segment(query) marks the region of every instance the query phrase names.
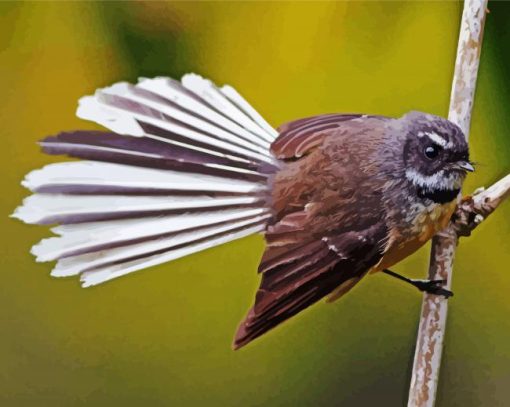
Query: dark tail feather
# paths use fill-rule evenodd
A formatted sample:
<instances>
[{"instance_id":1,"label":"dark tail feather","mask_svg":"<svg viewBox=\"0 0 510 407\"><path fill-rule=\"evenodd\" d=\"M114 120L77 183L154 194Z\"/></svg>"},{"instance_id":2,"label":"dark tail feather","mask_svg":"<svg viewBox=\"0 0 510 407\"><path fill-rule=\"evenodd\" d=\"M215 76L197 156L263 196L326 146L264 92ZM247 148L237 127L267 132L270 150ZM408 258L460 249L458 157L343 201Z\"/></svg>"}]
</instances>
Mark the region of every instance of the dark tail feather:
<instances>
[{"instance_id":1,"label":"dark tail feather","mask_svg":"<svg viewBox=\"0 0 510 407\"><path fill-rule=\"evenodd\" d=\"M174 145L143 137L138 138L122 136L111 132L95 131L75 131L61 133L55 136L47 137L39 143L46 154L59 155L67 155L75 158L167 170L171 170L255 181L262 181L267 177L257 171L258 165L250 162L232 159L203 151L195 150L178 145Z\"/></svg>"}]
</instances>

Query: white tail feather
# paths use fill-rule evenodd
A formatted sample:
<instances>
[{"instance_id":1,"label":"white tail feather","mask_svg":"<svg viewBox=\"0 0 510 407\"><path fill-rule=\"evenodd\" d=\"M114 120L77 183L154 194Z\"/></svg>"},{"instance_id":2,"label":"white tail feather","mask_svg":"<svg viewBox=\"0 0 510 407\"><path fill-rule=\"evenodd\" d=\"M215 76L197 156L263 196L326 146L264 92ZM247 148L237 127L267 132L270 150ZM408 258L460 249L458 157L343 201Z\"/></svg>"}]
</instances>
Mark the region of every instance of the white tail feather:
<instances>
[{"instance_id":1,"label":"white tail feather","mask_svg":"<svg viewBox=\"0 0 510 407\"><path fill-rule=\"evenodd\" d=\"M220 90L223 94L241 109L268 134L264 137L269 143L275 140L279 133L272 127L269 124L242 96L232 87L228 85L224 85Z\"/></svg>"},{"instance_id":2,"label":"white tail feather","mask_svg":"<svg viewBox=\"0 0 510 407\"><path fill-rule=\"evenodd\" d=\"M258 137L250 137L246 140L239 136L224 130L219 127L201 119L191 112L173 107L170 103L165 103L165 101L158 98L150 91L136 92L138 87L125 83L119 83L112 86L100 90L98 95L105 94L116 95L138 103L151 108L189 125L200 131L214 135L223 140L229 143L234 143L249 149L256 149L258 152L267 156L268 152L269 143L261 141Z\"/></svg>"},{"instance_id":3,"label":"white tail feather","mask_svg":"<svg viewBox=\"0 0 510 407\"><path fill-rule=\"evenodd\" d=\"M135 85L120 83L97 91L95 95L80 99L77 116L100 124L117 134L102 138L98 132L89 142L84 134L67 133L63 136L51 137L41 143L47 152L99 161L80 161L51 164L28 174L22 184L36 194L26 199L12 216L28 223L64 223L51 229L57 236L43 240L31 249L38 261L59 260L51 275L66 276L80 274L84 286L95 285L141 269L169 261L252 234L263 231L272 211L265 205L268 194L267 177L279 165L269 152L270 143L279 135L236 90L227 85L219 88L210 81L194 74L184 75L180 83L169 78L142 79ZM128 143L119 135L139 138Z\"/></svg>"},{"instance_id":4,"label":"white tail feather","mask_svg":"<svg viewBox=\"0 0 510 407\"><path fill-rule=\"evenodd\" d=\"M141 137L145 135L145 133L133 116L126 112L100 105L94 96L85 96L80 99L76 115L80 118L93 121L119 134Z\"/></svg>"},{"instance_id":5,"label":"white tail feather","mask_svg":"<svg viewBox=\"0 0 510 407\"><path fill-rule=\"evenodd\" d=\"M261 197L251 196L219 197L205 196L137 196L102 195L85 196L57 194L34 194L24 200L23 205L17 208L12 216L25 222L33 224L40 223L55 216L73 216L115 213L125 212L142 214L148 212L160 212L176 210L184 210L253 204L261 201Z\"/></svg>"},{"instance_id":6,"label":"white tail feather","mask_svg":"<svg viewBox=\"0 0 510 407\"><path fill-rule=\"evenodd\" d=\"M270 215L266 215L258 216L251 219L224 224L217 226L204 227L196 231L184 232L168 237L155 239L149 241L92 253L83 254L59 260L56 267L51 275L59 277L75 275L87 270L91 270L120 261L158 252L162 250L169 251L177 246L181 246L187 243L196 242L215 235L227 232L262 221Z\"/></svg>"},{"instance_id":7,"label":"white tail feather","mask_svg":"<svg viewBox=\"0 0 510 407\"><path fill-rule=\"evenodd\" d=\"M86 161L49 164L41 169L30 172L26 177L22 184L27 188L34 191L46 186L57 185L95 185L104 186L108 185L120 187L137 187L141 188L165 190L247 193L259 191L264 188L263 184L234 179L224 178L199 174L136 167L120 164Z\"/></svg>"},{"instance_id":8,"label":"white tail feather","mask_svg":"<svg viewBox=\"0 0 510 407\"><path fill-rule=\"evenodd\" d=\"M32 248L32 253L37 257L37 261L50 261L76 253L84 253L95 248L119 245L124 243L147 239L154 236L161 236L207 226L243 219L254 219L268 213L268 209L256 208L254 209L227 209L218 211L159 216L140 219L128 219L57 226L51 230L61 236L44 239Z\"/></svg>"},{"instance_id":9,"label":"white tail feather","mask_svg":"<svg viewBox=\"0 0 510 407\"><path fill-rule=\"evenodd\" d=\"M217 148L229 151L234 154L239 154L243 156L252 158L256 161L264 161L270 163L275 161L268 156L260 154L215 138L195 130L172 123L164 120L163 116L157 117L151 116L146 110L141 113L130 112L128 115L123 109L105 104L105 94L98 92L95 98L91 100L88 96L80 100L80 106L77 115L81 118L96 121L113 131L124 135L139 136L144 135L148 137L157 139L161 141L166 141L166 139L150 133L140 132L141 127L138 123L138 120L152 125L166 131L180 135L188 139L208 145L213 148ZM102 109L101 123L96 120L96 113L98 109ZM83 99L85 103L81 103ZM92 110L88 109L92 106Z\"/></svg>"},{"instance_id":10,"label":"white tail feather","mask_svg":"<svg viewBox=\"0 0 510 407\"><path fill-rule=\"evenodd\" d=\"M176 82L165 78L156 78L154 79L142 79L137 85L137 87L148 90L158 95L175 103L179 106L202 117L207 120L214 123L223 128L248 140L253 140L253 134L229 118L229 117L219 113L185 92ZM272 137L264 137L265 142L272 142L276 136ZM271 134L278 133L266 123L270 130L266 129ZM257 114L255 110L250 106L253 111ZM260 121L256 121L260 126Z\"/></svg>"},{"instance_id":11,"label":"white tail feather","mask_svg":"<svg viewBox=\"0 0 510 407\"><path fill-rule=\"evenodd\" d=\"M257 233L262 232L265 228L265 224L259 224L248 228L202 242L190 245L183 248L172 250L162 254L157 254L152 256L131 261L125 263L102 267L94 271L89 271L82 273L80 279L85 287L96 285L125 275L145 268L161 264L210 248L235 240Z\"/></svg>"},{"instance_id":12,"label":"white tail feather","mask_svg":"<svg viewBox=\"0 0 510 407\"><path fill-rule=\"evenodd\" d=\"M225 115L263 139L267 141L272 141L271 137L255 122L228 100L210 80L205 79L198 75L194 74L188 74L183 76L182 81L183 86L195 93L214 106Z\"/></svg>"}]
</instances>

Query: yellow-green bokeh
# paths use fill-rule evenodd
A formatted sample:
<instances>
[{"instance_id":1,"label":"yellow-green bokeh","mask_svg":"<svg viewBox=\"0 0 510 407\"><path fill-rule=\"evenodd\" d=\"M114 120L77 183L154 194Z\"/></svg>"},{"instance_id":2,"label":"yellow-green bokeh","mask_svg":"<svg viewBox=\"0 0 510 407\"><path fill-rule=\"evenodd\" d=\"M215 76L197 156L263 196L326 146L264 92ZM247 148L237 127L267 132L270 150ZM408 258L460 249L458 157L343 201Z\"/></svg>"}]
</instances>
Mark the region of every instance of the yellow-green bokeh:
<instances>
[{"instance_id":1,"label":"yellow-green bokeh","mask_svg":"<svg viewBox=\"0 0 510 407\"><path fill-rule=\"evenodd\" d=\"M258 280L255 270L264 245L261 237L252 237L93 288L81 289L76 280L57 280L49 278L50 264L36 264L29 253L30 246L49 232L43 227L27 226L6 217L27 193L19 184L27 171L56 159L40 154L35 141L63 129L98 128L73 116L78 97L115 81L153 75L180 75L190 70L234 86L274 125L295 118L326 112L365 112L397 116L411 109L446 115L462 4L454 2L328 2L36 3L1 3L0 8L0 67L2 160L0 326L0 406L143 405L206 406L402 406L405 402L421 297L417 292L380 274L371 277L335 305L319 304L237 353L229 350L233 331L251 303ZM510 404L510 282L509 269L510 205L506 204L459 247L439 390L438 406L506 406ZM481 165L466 184L467 192L510 171L510 37L508 32L509 4L493 3L488 18L471 136L472 156ZM428 252L423 250L395 268L414 277L426 274Z\"/></svg>"}]
</instances>

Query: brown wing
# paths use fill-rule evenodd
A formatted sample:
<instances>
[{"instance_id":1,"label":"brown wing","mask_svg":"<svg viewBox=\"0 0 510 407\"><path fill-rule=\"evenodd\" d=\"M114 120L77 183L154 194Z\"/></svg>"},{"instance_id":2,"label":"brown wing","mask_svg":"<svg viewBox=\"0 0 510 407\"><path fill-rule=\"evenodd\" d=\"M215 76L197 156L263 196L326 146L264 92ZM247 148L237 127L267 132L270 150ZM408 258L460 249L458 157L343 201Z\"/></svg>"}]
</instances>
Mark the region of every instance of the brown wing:
<instances>
[{"instance_id":1,"label":"brown wing","mask_svg":"<svg viewBox=\"0 0 510 407\"><path fill-rule=\"evenodd\" d=\"M377 185L378 169L371 157L378 152L378 144L383 137L386 118L355 115L326 115L301 120L284 125L281 129L281 133L272 146L273 153L283 161L282 166L274 176L272 190L272 203L274 222L266 231L267 247L259 268L262 275L261 283L255 299L255 304L239 327L234 343L236 350L334 291L335 297L346 292L364 276L368 270L380 260L387 236L381 188Z\"/></svg>"},{"instance_id":2,"label":"brown wing","mask_svg":"<svg viewBox=\"0 0 510 407\"><path fill-rule=\"evenodd\" d=\"M256 296L255 303L245 319L239 326L233 346L238 349L324 297L340 287L350 288L361 279L371 267L377 263L382 255L384 242L387 232L383 222L379 222L362 230L346 232L336 236L326 236L321 239L307 238L306 229L306 214L296 213L287 216L269 230L266 236L269 244L258 270L262 273L262 280Z\"/></svg>"},{"instance_id":3,"label":"brown wing","mask_svg":"<svg viewBox=\"0 0 510 407\"><path fill-rule=\"evenodd\" d=\"M330 131L340 127L348 121L361 118L382 118L382 116L370 116L359 114L338 114L334 113L315 116L289 122L282 125L278 128L280 134L276 140L271 144L271 151L276 158L284 160L291 158L298 158L304 155L316 146L320 145L325 135Z\"/></svg>"}]
</instances>

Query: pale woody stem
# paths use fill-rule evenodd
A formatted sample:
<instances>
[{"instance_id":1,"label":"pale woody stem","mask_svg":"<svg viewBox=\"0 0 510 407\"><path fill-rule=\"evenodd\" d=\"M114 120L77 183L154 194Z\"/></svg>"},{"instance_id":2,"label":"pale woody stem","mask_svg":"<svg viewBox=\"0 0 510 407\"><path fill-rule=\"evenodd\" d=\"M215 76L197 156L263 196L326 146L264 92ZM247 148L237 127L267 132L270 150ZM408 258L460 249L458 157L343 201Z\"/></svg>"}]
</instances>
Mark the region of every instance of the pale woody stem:
<instances>
[{"instance_id":1,"label":"pale woody stem","mask_svg":"<svg viewBox=\"0 0 510 407\"><path fill-rule=\"evenodd\" d=\"M434 407L436 394L447 315L448 300L443 297L430 294L424 294L409 394L408 407ZM465 0L461 24L448 118L460 126L467 138L469 134L470 123L476 83L486 10L487 0ZM430 279L447 279L447 289L451 287L453 263L458 237L452 224L446 230L433 238L429 274Z\"/></svg>"}]
</instances>

